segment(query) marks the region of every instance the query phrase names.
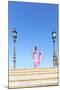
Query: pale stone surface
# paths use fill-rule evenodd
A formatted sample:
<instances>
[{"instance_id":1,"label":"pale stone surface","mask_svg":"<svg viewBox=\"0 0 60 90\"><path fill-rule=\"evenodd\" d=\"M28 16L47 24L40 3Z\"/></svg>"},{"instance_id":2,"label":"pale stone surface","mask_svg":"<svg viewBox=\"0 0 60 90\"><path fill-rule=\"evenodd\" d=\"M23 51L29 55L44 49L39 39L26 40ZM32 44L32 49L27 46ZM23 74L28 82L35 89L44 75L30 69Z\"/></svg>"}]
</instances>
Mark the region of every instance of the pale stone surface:
<instances>
[{"instance_id":1,"label":"pale stone surface","mask_svg":"<svg viewBox=\"0 0 60 90\"><path fill-rule=\"evenodd\" d=\"M14 69L9 70L9 88L17 88L28 87L37 86L41 86L54 85L58 85L58 68L40 68L36 69L32 68L30 69L20 69L12 70Z\"/></svg>"}]
</instances>

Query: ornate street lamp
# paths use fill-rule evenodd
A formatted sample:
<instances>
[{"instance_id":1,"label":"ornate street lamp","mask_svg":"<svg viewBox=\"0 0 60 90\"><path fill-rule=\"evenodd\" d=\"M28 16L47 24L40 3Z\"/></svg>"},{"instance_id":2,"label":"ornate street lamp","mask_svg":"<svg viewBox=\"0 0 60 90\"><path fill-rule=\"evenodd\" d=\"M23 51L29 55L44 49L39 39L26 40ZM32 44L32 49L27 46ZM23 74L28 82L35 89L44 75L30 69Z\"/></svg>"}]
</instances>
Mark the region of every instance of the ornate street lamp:
<instances>
[{"instance_id":1,"label":"ornate street lamp","mask_svg":"<svg viewBox=\"0 0 60 90\"><path fill-rule=\"evenodd\" d=\"M13 60L13 64L14 66L13 67L15 70L16 66L16 45L17 33L16 28L14 28L13 32L12 30L13 35L13 39L14 45L14 51Z\"/></svg>"},{"instance_id":2,"label":"ornate street lamp","mask_svg":"<svg viewBox=\"0 0 60 90\"><path fill-rule=\"evenodd\" d=\"M53 42L53 67L56 67L56 61L57 63L56 58L55 46L55 42L56 36L56 32L52 32L52 36Z\"/></svg>"}]
</instances>

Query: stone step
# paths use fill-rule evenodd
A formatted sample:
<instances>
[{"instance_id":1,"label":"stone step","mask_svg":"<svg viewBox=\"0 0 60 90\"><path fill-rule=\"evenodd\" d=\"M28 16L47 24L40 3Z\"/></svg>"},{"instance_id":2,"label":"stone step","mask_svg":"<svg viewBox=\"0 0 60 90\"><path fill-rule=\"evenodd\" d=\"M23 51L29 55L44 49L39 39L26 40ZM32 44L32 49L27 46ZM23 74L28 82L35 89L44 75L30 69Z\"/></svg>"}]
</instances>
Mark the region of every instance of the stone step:
<instances>
[{"instance_id":1,"label":"stone step","mask_svg":"<svg viewBox=\"0 0 60 90\"><path fill-rule=\"evenodd\" d=\"M59 69L57 68L38 68L34 69L36 68L30 68L32 69L29 68L27 69L17 69L13 70L15 69L11 69L9 70L10 74L12 72L24 72L22 71L27 72L31 72L29 71L34 72L40 71L38 72L43 71L41 72L48 71L57 71Z\"/></svg>"},{"instance_id":2,"label":"stone step","mask_svg":"<svg viewBox=\"0 0 60 90\"><path fill-rule=\"evenodd\" d=\"M42 74L54 74L59 72L57 71L50 71L46 72L24 72L12 73L14 72L10 73L9 72L9 76L15 76L28 75L33 75L37 74L35 75L39 74L37 75Z\"/></svg>"},{"instance_id":3,"label":"stone step","mask_svg":"<svg viewBox=\"0 0 60 90\"><path fill-rule=\"evenodd\" d=\"M37 78L35 79L44 78L48 78L46 77L50 78L55 77L53 78L58 78L58 74L56 73L52 73L50 74L32 74L28 75L30 74L20 75L22 74L18 75L11 75L9 76L9 80L20 80L18 79L22 80L26 80L28 76L29 79L32 79Z\"/></svg>"},{"instance_id":4,"label":"stone step","mask_svg":"<svg viewBox=\"0 0 60 90\"><path fill-rule=\"evenodd\" d=\"M23 87L27 87L31 86L29 87L34 86L41 86L54 85L58 85L58 81L56 77L56 79L52 78L48 79L50 78L44 80L44 79L39 80L41 79L38 80L34 79L36 80L31 80L23 81L19 81L9 82L9 88L18 88L21 87L19 88Z\"/></svg>"},{"instance_id":5,"label":"stone step","mask_svg":"<svg viewBox=\"0 0 60 90\"><path fill-rule=\"evenodd\" d=\"M18 69L14 70L10 70L9 73L9 75L15 75L16 72L17 76L19 74L23 74L30 73L28 74L33 73L31 74L36 73L34 74L39 73L51 73L55 72L53 73L58 72L58 69L56 68L52 68L54 69L51 68L49 69L19 69L21 70Z\"/></svg>"}]
</instances>

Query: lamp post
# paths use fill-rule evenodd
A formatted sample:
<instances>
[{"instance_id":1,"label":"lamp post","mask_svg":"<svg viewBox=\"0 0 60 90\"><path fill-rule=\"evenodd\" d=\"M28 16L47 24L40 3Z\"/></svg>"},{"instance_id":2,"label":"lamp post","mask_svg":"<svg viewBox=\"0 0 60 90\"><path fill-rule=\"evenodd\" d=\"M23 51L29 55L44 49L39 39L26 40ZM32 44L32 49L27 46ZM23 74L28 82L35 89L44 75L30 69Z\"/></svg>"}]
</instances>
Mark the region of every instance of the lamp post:
<instances>
[{"instance_id":1,"label":"lamp post","mask_svg":"<svg viewBox=\"0 0 60 90\"><path fill-rule=\"evenodd\" d=\"M16 45L17 33L16 28L14 28L13 32L12 30L13 36L14 48L13 60L13 67L15 70L16 66Z\"/></svg>"},{"instance_id":2,"label":"lamp post","mask_svg":"<svg viewBox=\"0 0 60 90\"><path fill-rule=\"evenodd\" d=\"M55 47L55 42L56 36L56 32L52 32L52 36L53 42L53 67L56 67L56 58Z\"/></svg>"}]
</instances>

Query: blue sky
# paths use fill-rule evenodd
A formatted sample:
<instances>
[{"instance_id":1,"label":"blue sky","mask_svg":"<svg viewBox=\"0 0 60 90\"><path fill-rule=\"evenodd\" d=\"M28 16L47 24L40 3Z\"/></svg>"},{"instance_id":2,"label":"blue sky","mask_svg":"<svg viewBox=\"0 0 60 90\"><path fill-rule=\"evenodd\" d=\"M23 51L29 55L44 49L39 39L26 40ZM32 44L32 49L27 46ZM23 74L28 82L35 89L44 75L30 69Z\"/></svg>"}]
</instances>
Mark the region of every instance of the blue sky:
<instances>
[{"instance_id":1,"label":"blue sky","mask_svg":"<svg viewBox=\"0 0 60 90\"><path fill-rule=\"evenodd\" d=\"M17 59L16 67L19 68L32 68L34 67L33 58L33 54L32 50L34 49L34 46L36 43L38 50L39 48L43 55L42 63L41 61L40 67L52 67L53 65L53 47L52 38L51 34L52 36L52 31L56 31L56 49L57 51L58 43L58 5L56 4L47 4L35 3L19 2L9 1L8 4L8 21L9 37L9 65L11 69L13 66L13 41L12 32L15 26L17 32L19 33L17 35L18 39L17 37L16 48L16 61Z\"/></svg>"}]
</instances>

